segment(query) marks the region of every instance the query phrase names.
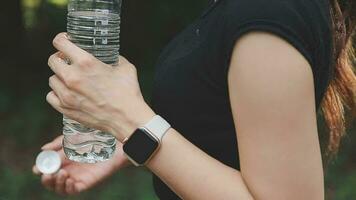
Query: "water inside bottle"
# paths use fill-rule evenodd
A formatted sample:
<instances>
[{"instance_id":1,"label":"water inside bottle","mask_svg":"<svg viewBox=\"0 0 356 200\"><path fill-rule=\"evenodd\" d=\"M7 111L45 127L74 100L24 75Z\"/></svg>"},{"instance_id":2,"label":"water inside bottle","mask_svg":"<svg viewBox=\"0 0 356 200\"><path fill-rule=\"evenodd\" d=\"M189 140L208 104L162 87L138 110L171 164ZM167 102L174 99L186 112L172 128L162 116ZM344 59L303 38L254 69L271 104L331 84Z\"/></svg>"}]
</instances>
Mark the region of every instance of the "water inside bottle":
<instances>
[{"instance_id":1,"label":"water inside bottle","mask_svg":"<svg viewBox=\"0 0 356 200\"><path fill-rule=\"evenodd\" d=\"M90 53L103 62L115 66L118 61L120 44L119 46L120 20L120 15L110 13L105 10L96 10L94 11L77 11L68 13L68 17L67 30L71 41L81 48ZM116 141L115 137L108 133L86 127L75 121L65 117L64 116L63 121L64 126L63 131L64 136L63 145L64 151L67 157L71 160L84 163L92 163L101 162L110 159L114 153L116 148Z\"/></svg>"},{"instance_id":2,"label":"water inside bottle","mask_svg":"<svg viewBox=\"0 0 356 200\"><path fill-rule=\"evenodd\" d=\"M120 41L119 35L120 31L120 15L118 14L109 13L104 10L98 10L96 11L77 11L68 13L68 19L67 28L71 41L81 48L92 54L97 58L103 62L109 64L114 65L117 63L119 55Z\"/></svg>"},{"instance_id":3,"label":"water inside bottle","mask_svg":"<svg viewBox=\"0 0 356 200\"><path fill-rule=\"evenodd\" d=\"M111 158L115 151L116 147L116 140L114 136L109 133L89 128L84 126L79 123L64 116L63 119L63 132L64 136L63 143L63 148L67 158L73 161L84 163L93 163L102 162L107 160Z\"/></svg>"}]
</instances>

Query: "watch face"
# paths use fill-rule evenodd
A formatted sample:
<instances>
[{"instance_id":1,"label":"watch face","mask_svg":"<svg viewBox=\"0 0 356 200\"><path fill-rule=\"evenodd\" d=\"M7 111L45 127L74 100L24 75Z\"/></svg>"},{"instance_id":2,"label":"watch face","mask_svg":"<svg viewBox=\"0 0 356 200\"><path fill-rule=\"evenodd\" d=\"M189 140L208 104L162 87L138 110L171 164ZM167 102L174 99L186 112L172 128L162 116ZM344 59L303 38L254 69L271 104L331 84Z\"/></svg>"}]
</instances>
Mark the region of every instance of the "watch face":
<instances>
[{"instance_id":1,"label":"watch face","mask_svg":"<svg viewBox=\"0 0 356 200\"><path fill-rule=\"evenodd\" d=\"M124 144L123 149L126 154L133 160L138 164L143 165L150 157L158 147L159 146L159 142L152 136L149 133L142 129L137 129L130 137L128 141Z\"/></svg>"}]
</instances>

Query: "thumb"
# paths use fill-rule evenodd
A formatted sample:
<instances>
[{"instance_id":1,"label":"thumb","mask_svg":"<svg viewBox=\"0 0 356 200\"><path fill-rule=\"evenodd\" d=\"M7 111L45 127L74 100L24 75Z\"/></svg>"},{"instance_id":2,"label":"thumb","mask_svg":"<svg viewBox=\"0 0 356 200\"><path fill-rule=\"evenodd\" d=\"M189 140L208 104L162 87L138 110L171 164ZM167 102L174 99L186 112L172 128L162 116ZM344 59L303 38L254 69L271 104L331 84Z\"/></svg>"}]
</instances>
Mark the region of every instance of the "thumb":
<instances>
[{"instance_id":1,"label":"thumb","mask_svg":"<svg viewBox=\"0 0 356 200\"><path fill-rule=\"evenodd\" d=\"M42 150L52 150L57 151L61 149L62 147L62 145L63 135L61 135L59 136L52 141L53 142L48 143L41 147Z\"/></svg>"},{"instance_id":2,"label":"thumb","mask_svg":"<svg viewBox=\"0 0 356 200\"><path fill-rule=\"evenodd\" d=\"M61 160L62 166L60 167L63 167L72 162L74 161L69 160L65 154L63 149L60 150L56 152L59 154Z\"/></svg>"}]
</instances>

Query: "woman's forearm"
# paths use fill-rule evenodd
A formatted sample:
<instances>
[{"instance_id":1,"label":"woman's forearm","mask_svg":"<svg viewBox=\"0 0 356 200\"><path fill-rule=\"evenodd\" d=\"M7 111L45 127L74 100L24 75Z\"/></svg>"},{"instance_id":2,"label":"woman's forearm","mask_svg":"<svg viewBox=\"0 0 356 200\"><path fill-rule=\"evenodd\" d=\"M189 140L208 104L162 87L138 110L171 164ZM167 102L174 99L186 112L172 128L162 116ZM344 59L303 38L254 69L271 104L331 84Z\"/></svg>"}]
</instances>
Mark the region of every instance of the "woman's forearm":
<instances>
[{"instance_id":1,"label":"woman's forearm","mask_svg":"<svg viewBox=\"0 0 356 200\"><path fill-rule=\"evenodd\" d=\"M163 181L178 195L184 199L204 200L209 199L242 199L244 200L253 199L242 177L241 173L237 170L227 166L207 154L191 143L175 130L171 127L162 139L160 148L146 165L146 166ZM129 116L136 116L129 119L127 123L120 123L118 115L113 114L112 122L109 131L115 135L119 141L123 141L131 135L137 127L140 127L156 115L152 109L147 104L143 103L133 107L135 111L135 115L126 115Z\"/></svg>"},{"instance_id":2,"label":"woman's forearm","mask_svg":"<svg viewBox=\"0 0 356 200\"><path fill-rule=\"evenodd\" d=\"M164 137L160 148L150 161L148 162L147 167L158 176L177 194L184 199L200 199L204 200L209 199L253 199L239 171L225 165L202 151L183 137L175 129L170 129Z\"/></svg>"}]
</instances>

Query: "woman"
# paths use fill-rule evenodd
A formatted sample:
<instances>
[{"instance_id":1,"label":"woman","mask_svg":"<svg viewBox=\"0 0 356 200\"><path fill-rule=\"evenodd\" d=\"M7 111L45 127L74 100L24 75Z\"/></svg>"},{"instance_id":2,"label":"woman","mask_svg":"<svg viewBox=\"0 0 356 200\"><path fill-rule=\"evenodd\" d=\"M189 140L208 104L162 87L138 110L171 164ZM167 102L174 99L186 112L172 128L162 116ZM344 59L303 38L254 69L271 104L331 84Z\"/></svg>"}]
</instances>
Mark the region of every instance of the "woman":
<instances>
[{"instance_id":1,"label":"woman","mask_svg":"<svg viewBox=\"0 0 356 200\"><path fill-rule=\"evenodd\" d=\"M342 10L336 0L237 0L212 1L202 15L174 39L165 49L158 60L152 107L145 102L141 94L134 65L121 56L119 66L113 69L72 44L64 34L58 34L53 43L59 52L50 57L49 64L55 75L50 78L49 84L53 91L47 95L47 101L58 111L86 125L112 133L120 143L114 158L109 161L95 165L80 164L66 161L57 175L41 175L44 186L61 194L75 194L88 189L130 163L121 147L139 127L149 123L157 113L172 126L165 133L156 152L148 152L150 159L145 158L145 166L155 174L153 181L156 193L162 199L290 199L324 199L323 171L316 119L316 112L321 107L330 130L328 152L335 154L344 131L344 108L349 108L355 113L355 79L349 55L351 48L351 34L355 26L355 4L349 0ZM42 147L63 153L60 137ZM71 59L71 66L64 63L63 56Z\"/></svg>"}]
</instances>

